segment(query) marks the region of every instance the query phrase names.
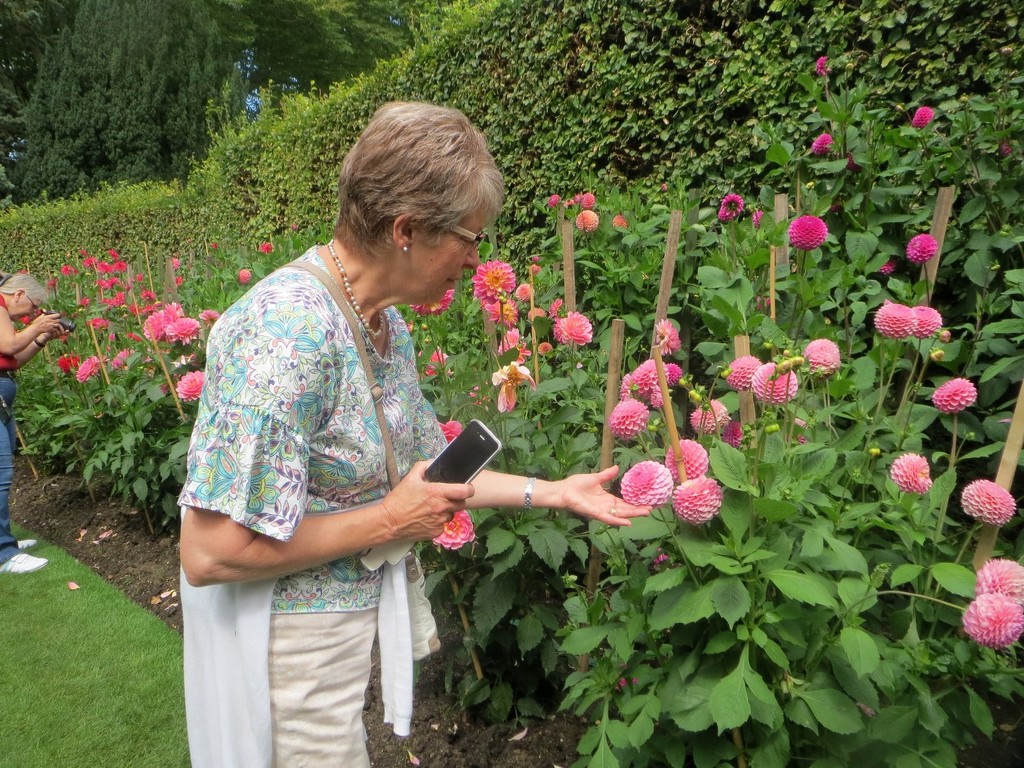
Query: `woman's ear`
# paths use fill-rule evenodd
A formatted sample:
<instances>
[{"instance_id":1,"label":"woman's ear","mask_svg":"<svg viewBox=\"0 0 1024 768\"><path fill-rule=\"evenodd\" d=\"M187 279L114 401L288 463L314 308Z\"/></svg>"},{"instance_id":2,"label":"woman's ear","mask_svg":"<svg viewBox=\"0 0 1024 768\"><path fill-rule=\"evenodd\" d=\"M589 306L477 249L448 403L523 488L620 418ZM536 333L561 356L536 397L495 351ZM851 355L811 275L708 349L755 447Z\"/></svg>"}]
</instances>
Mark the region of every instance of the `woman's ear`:
<instances>
[{"instance_id":1,"label":"woman's ear","mask_svg":"<svg viewBox=\"0 0 1024 768\"><path fill-rule=\"evenodd\" d=\"M395 247L403 251L407 252L413 241L414 227L411 214L403 214L394 219L392 230L392 236Z\"/></svg>"}]
</instances>

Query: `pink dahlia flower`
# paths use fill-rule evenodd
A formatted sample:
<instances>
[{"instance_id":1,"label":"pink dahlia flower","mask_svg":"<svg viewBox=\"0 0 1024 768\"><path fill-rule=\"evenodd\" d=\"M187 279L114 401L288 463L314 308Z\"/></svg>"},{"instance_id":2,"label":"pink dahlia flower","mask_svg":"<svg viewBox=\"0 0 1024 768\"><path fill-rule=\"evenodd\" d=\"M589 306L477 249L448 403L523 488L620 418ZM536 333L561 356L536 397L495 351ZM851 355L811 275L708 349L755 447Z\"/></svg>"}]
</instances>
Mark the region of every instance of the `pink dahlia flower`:
<instances>
[{"instance_id":1,"label":"pink dahlia flower","mask_svg":"<svg viewBox=\"0 0 1024 768\"><path fill-rule=\"evenodd\" d=\"M99 372L100 366L100 362L98 356L90 356L80 364L75 375L77 380L82 384L92 378L95 374Z\"/></svg>"},{"instance_id":2,"label":"pink dahlia flower","mask_svg":"<svg viewBox=\"0 0 1024 768\"><path fill-rule=\"evenodd\" d=\"M620 399L635 397L643 401L652 407L661 408L663 401L657 374L655 360L649 359L642 363L635 369L624 377L620 389Z\"/></svg>"},{"instance_id":3,"label":"pink dahlia flower","mask_svg":"<svg viewBox=\"0 0 1024 768\"><path fill-rule=\"evenodd\" d=\"M941 329L943 322L942 315L936 310L928 306L920 305L912 308L916 321L916 327L913 335L917 338L922 339L930 338Z\"/></svg>"},{"instance_id":4,"label":"pink dahlia flower","mask_svg":"<svg viewBox=\"0 0 1024 768\"><path fill-rule=\"evenodd\" d=\"M754 211L751 217L752 224L755 229L759 229L760 227L762 218L765 212L759 209Z\"/></svg>"},{"instance_id":5,"label":"pink dahlia flower","mask_svg":"<svg viewBox=\"0 0 1024 768\"><path fill-rule=\"evenodd\" d=\"M715 398L691 413L690 422L693 429L697 434L710 434L717 433L729 420L729 412L725 405Z\"/></svg>"},{"instance_id":6,"label":"pink dahlia flower","mask_svg":"<svg viewBox=\"0 0 1024 768\"><path fill-rule=\"evenodd\" d=\"M932 395L932 401L936 408L944 414L959 413L976 402L978 393L974 383L964 378L955 378L946 382L937 388Z\"/></svg>"},{"instance_id":7,"label":"pink dahlia flower","mask_svg":"<svg viewBox=\"0 0 1024 768\"><path fill-rule=\"evenodd\" d=\"M633 440L647 428L649 422L650 412L646 405L638 400L630 399L620 400L609 415L608 420L609 429L614 437L621 440Z\"/></svg>"},{"instance_id":8,"label":"pink dahlia flower","mask_svg":"<svg viewBox=\"0 0 1024 768\"><path fill-rule=\"evenodd\" d=\"M730 420L723 429L722 434L722 440L728 444L735 448L739 448L742 442L743 436L742 424L736 420Z\"/></svg>"},{"instance_id":9,"label":"pink dahlia flower","mask_svg":"<svg viewBox=\"0 0 1024 768\"><path fill-rule=\"evenodd\" d=\"M582 209L589 210L593 209L596 204L596 197L593 193L587 192L581 195L579 203Z\"/></svg>"},{"instance_id":10,"label":"pink dahlia flower","mask_svg":"<svg viewBox=\"0 0 1024 768\"><path fill-rule=\"evenodd\" d=\"M551 194L547 200L546 205L550 208L554 208L558 206L561 201L561 197L557 194Z\"/></svg>"},{"instance_id":11,"label":"pink dahlia flower","mask_svg":"<svg viewBox=\"0 0 1024 768\"><path fill-rule=\"evenodd\" d=\"M198 320L186 317L182 317L168 322L164 327L164 337L167 341L176 342L187 344L193 342L198 339L201 326Z\"/></svg>"},{"instance_id":12,"label":"pink dahlia flower","mask_svg":"<svg viewBox=\"0 0 1024 768\"><path fill-rule=\"evenodd\" d=\"M828 376L835 374L841 366L841 355L839 347L834 341L827 339L815 339L808 343L803 352L803 356L806 360L812 373Z\"/></svg>"},{"instance_id":13,"label":"pink dahlia flower","mask_svg":"<svg viewBox=\"0 0 1024 768\"><path fill-rule=\"evenodd\" d=\"M211 325L220 317L220 313L216 310L211 309L207 309L200 312L199 319L206 324Z\"/></svg>"},{"instance_id":14,"label":"pink dahlia flower","mask_svg":"<svg viewBox=\"0 0 1024 768\"><path fill-rule=\"evenodd\" d=\"M268 254L272 253L274 249L273 243L268 242L262 242L258 247L258 249L261 253Z\"/></svg>"},{"instance_id":15,"label":"pink dahlia flower","mask_svg":"<svg viewBox=\"0 0 1024 768\"><path fill-rule=\"evenodd\" d=\"M669 471L664 465L648 460L636 464L624 474L621 483L621 494L623 499L631 504L643 506L648 505L656 507L666 503L672 496L674 482Z\"/></svg>"},{"instance_id":16,"label":"pink dahlia flower","mask_svg":"<svg viewBox=\"0 0 1024 768\"><path fill-rule=\"evenodd\" d=\"M747 355L736 359L731 363L729 367L731 371L726 378L727 383L735 390L740 391L745 391L751 388L752 379L755 372L762 364L759 359L751 355Z\"/></svg>"},{"instance_id":17,"label":"pink dahlia flower","mask_svg":"<svg viewBox=\"0 0 1024 768\"><path fill-rule=\"evenodd\" d=\"M918 264L922 264L934 258L938 250L938 242L931 234L923 233L915 236L909 241L906 247L906 255L909 261Z\"/></svg>"},{"instance_id":18,"label":"pink dahlia flower","mask_svg":"<svg viewBox=\"0 0 1024 768\"><path fill-rule=\"evenodd\" d=\"M794 220L790 225L788 232L789 242L792 247L801 250L809 251L819 247L824 243L828 236L828 229L824 221L818 217L811 215L803 215Z\"/></svg>"},{"instance_id":19,"label":"pink dahlia flower","mask_svg":"<svg viewBox=\"0 0 1024 768\"><path fill-rule=\"evenodd\" d=\"M713 478L704 476L686 480L678 485L672 495L673 503L673 508L677 516L691 525L699 525L709 521L718 515L723 501L723 490Z\"/></svg>"},{"instance_id":20,"label":"pink dahlia flower","mask_svg":"<svg viewBox=\"0 0 1024 768\"><path fill-rule=\"evenodd\" d=\"M963 490L961 496L961 503L964 510L967 514L988 524L999 527L1010 521L1016 513L1016 507L1015 500L1009 492L996 483L986 479L978 479L968 484Z\"/></svg>"},{"instance_id":21,"label":"pink dahlia flower","mask_svg":"<svg viewBox=\"0 0 1024 768\"><path fill-rule=\"evenodd\" d=\"M655 343L663 357L676 353L681 347L681 341L679 333L674 324L669 320L665 319L658 322L655 327Z\"/></svg>"},{"instance_id":22,"label":"pink dahlia flower","mask_svg":"<svg viewBox=\"0 0 1024 768\"><path fill-rule=\"evenodd\" d=\"M239 270L238 276L238 280L239 284L243 285L247 285L251 283L253 276L252 271L246 268L244 268Z\"/></svg>"},{"instance_id":23,"label":"pink dahlia flower","mask_svg":"<svg viewBox=\"0 0 1024 768\"><path fill-rule=\"evenodd\" d=\"M593 330L590 321L582 314L578 312L568 312L566 317L557 319L554 324L553 333L555 340L562 344L570 343L580 345L589 343L593 337Z\"/></svg>"},{"instance_id":24,"label":"pink dahlia flower","mask_svg":"<svg viewBox=\"0 0 1024 768\"><path fill-rule=\"evenodd\" d=\"M886 300L876 313L875 318L875 328L883 336L894 339L905 339L914 335L917 328L917 319L915 313L910 307Z\"/></svg>"},{"instance_id":25,"label":"pink dahlia flower","mask_svg":"<svg viewBox=\"0 0 1024 768\"><path fill-rule=\"evenodd\" d=\"M441 534L432 540L434 544L450 550L455 550L475 540L475 530L471 516L465 509L455 513L454 517L445 525Z\"/></svg>"},{"instance_id":26,"label":"pink dahlia flower","mask_svg":"<svg viewBox=\"0 0 1024 768\"><path fill-rule=\"evenodd\" d=\"M490 320L497 325L502 325L507 328L511 328L517 324L519 319L519 311L518 304L513 301L500 301L486 302L482 304L484 310L487 314Z\"/></svg>"},{"instance_id":27,"label":"pink dahlia flower","mask_svg":"<svg viewBox=\"0 0 1024 768\"><path fill-rule=\"evenodd\" d=\"M451 305L454 299L455 289L448 289L439 301L427 304L416 304L410 305L410 309L421 316L439 315L446 311Z\"/></svg>"},{"instance_id":28,"label":"pink dahlia flower","mask_svg":"<svg viewBox=\"0 0 1024 768\"><path fill-rule=\"evenodd\" d=\"M920 130L930 124L934 117L934 110L927 106L922 106L915 111L911 119L911 126Z\"/></svg>"},{"instance_id":29,"label":"pink dahlia flower","mask_svg":"<svg viewBox=\"0 0 1024 768\"><path fill-rule=\"evenodd\" d=\"M969 605L964 614L963 625L966 632L973 640L981 645L995 649L1007 648L1018 640L1024 631L1024 607L1005 595L994 593L980 595Z\"/></svg>"},{"instance_id":30,"label":"pink dahlia flower","mask_svg":"<svg viewBox=\"0 0 1024 768\"><path fill-rule=\"evenodd\" d=\"M736 219L743 213L745 203L743 199L740 195L733 193L729 193L722 199L718 213L718 219L722 222L728 222Z\"/></svg>"},{"instance_id":31,"label":"pink dahlia flower","mask_svg":"<svg viewBox=\"0 0 1024 768\"><path fill-rule=\"evenodd\" d=\"M587 209L580 212L576 218L575 223L577 229L590 233L594 231L598 228L600 221L598 214L591 210Z\"/></svg>"},{"instance_id":32,"label":"pink dahlia flower","mask_svg":"<svg viewBox=\"0 0 1024 768\"><path fill-rule=\"evenodd\" d=\"M828 66L828 56L822 56L817 59L815 66L815 72L820 77L827 77L831 70Z\"/></svg>"},{"instance_id":33,"label":"pink dahlia flower","mask_svg":"<svg viewBox=\"0 0 1024 768\"><path fill-rule=\"evenodd\" d=\"M452 442L463 430L463 426L462 423L456 420L450 420L446 422L440 423L440 427L448 443Z\"/></svg>"},{"instance_id":34,"label":"pink dahlia flower","mask_svg":"<svg viewBox=\"0 0 1024 768\"><path fill-rule=\"evenodd\" d=\"M822 133L813 141L810 150L813 155L825 155L829 152L834 140L832 136L828 133Z\"/></svg>"},{"instance_id":35,"label":"pink dahlia flower","mask_svg":"<svg viewBox=\"0 0 1024 768\"><path fill-rule=\"evenodd\" d=\"M681 439L679 445L687 479L693 479L705 475L710 467L709 455L700 443L687 439ZM678 469L676 463L675 454L670 447L667 451L664 463L669 470L674 481L679 482Z\"/></svg>"},{"instance_id":36,"label":"pink dahlia flower","mask_svg":"<svg viewBox=\"0 0 1024 768\"><path fill-rule=\"evenodd\" d=\"M533 297L533 286L529 283L521 283L515 290L514 295L517 301L527 302Z\"/></svg>"},{"instance_id":37,"label":"pink dahlia flower","mask_svg":"<svg viewBox=\"0 0 1024 768\"><path fill-rule=\"evenodd\" d=\"M879 268L879 272L884 275L890 275L894 273L896 266L896 262L894 258L890 258Z\"/></svg>"},{"instance_id":38,"label":"pink dahlia flower","mask_svg":"<svg viewBox=\"0 0 1024 768\"><path fill-rule=\"evenodd\" d=\"M897 458L893 463L890 469L890 476L901 492L922 494L928 492L932 485L929 466L927 460L922 456L911 453L906 453Z\"/></svg>"},{"instance_id":39,"label":"pink dahlia flower","mask_svg":"<svg viewBox=\"0 0 1024 768\"><path fill-rule=\"evenodd\" d=\"M180 399L185 402L198 400L201 394L204 380L204 371L193 371L182 376L177 383L176 387L176 391Z\"/></svg>"},{"instance_id":40,"label":"pink dahlia flower","mask_svg":"<svg viewBox=\"0 0 1024 768\"><path fill-rule=\"evenodd\" d=\"M513 268L505 262L494 260L479 265L472 279L474 287L474 296L483 302L495 302L514 291L516 284L515 274Z\"/></svg>"},{"instance_id":41,"label":"pink dahlia flower","mask_svg":"<svg viewBox=\"0 0 1024 768\"><path fill-rule=\"evenodd\" d=\"M993 559L984 564L977 574L975 591L976 595L989 594L1000 594L1010 598L1016 603L1024 605L1024 566L1014 560L1004 559Z\"/></svg>"},{"instance_id":42,"label":"pink dahlia flower","mask_svg":"<svg viewBox=\"0 0 1024 768\"><path fill-rule=\"evenodd\" d=\"M767 362L756 370L752 378L751 387L756 398L763 403L772 404L781 404L791 401L796 395L799 385L795 372L789 371L780 375L776 375L776 364Z\"/></svg>"},{"instance_id":43,"label":"pink dahlia flower","mask_svg":"<svg viewBox=\"0 0 1024 768\"><path fill-rule=\"evenodd\" d=\"M1011 144L1008 140L1004 139L999 143L998 151L1001 157L1005 158L1009 156L1013 152L1013 148Z\"/></svg>"},{"instance_id":44,"label":"pink dahlia flower","mask_svg":"<svg viewBox=\"0 0 1024 768\"><path fill-rule=\"evenodd\" d=\"M676 386L683 377L683 369L677 363L665 362L664 366L667 386L672 387Z\"/></svg>"},{"instance_id":45,"label":"pink dahlia flower","mask_svg":"<svg viewBox=\"0 0 1024 768\"><path fill-rule=\"evenodd\" d=\"M629 224L629 223L625 216L621 214L618 214L613 217L612 224L613 228L618 229L627 229Z\"/></svg>"},{"instance_id":46,"label":"pink dahlia flower","mask_svg":"<svg viewBox=\"0 0 1024 768\"><path fill-rule=\"evenodd\" d=\"M513 410L517 402L517 388L524 384L529 384L531 388L536 389L536 383L527 368L521 364L513 362L508 364L492 374L492 385L499 387L497 404L499 412L509 412Z\"/></svg>"}]
</instances>

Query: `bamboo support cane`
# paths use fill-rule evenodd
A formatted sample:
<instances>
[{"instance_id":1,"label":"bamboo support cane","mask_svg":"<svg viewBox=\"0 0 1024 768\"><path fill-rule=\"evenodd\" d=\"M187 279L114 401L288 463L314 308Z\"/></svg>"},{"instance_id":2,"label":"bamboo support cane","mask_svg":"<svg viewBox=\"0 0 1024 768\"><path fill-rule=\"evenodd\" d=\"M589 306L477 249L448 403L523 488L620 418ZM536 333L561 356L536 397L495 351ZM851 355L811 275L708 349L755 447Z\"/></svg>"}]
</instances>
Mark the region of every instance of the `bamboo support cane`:
<instances>
[{"instance_id":1,"label":"bamboo support cane","mask_svg":"<svg viewBox=\"0 0 1024 768\"><path fill-rule=\"evenodd\" d=\"M39 480L39 473L32 460L25 452L27 447L23 436L16 424L16 434L19 445L21 446L22 454L27 460L34 479Z\"/></svg>"},{"instance_id":2,"label":"bamboo support cane","mask_svg":"<svg viewBox=\"0 0 1024 768\"><path fill-rule=\"evenodd\" d=\"M165 282L164 286L165 292L165 300L169 303L178 301L177 284L173 260L173 257L167 257L165 264Z\"/></svg>"},{"instance_id":3,"label":"bamboo support cane","mask_svg":"<svg viewBox=\"0 0 1024 768\"><path fill-rule=\"evenodd\" d=\"M1024 441L1024 383L1022 383L998 469L995 483L1010 492ZM974 569L979 569L986 563L993 553L999 529L989 524L983 524L973 559Z\"/></svg>"},{"instance_id":4,"label":"bamboo support cane","mask_svg":"<svg viewBox=\"0 0 1024 768\"><path fill-rule=\"evenodd\" d=\"M674 412L673 405L668 387L664 364L660 350L655 346L652 351L652 357L655 361L659 385L662 394L663 402L662 408L665 421L667 435L676 465L680 484L688 479L684 463Z\"/></svg>"},{"instance_id":5,"label":"bamboo support cane","mask_svg":"<svg viewBox=\"0 0 1024 768\"><path fill-rule=\"evenodd\" d=\"M564 302L567 311L576 311L576 293L574 259L573 222L564 219L559 221L559 232L562 246L563 268Z\"/></svg>"},{"instance_id":6,"label":"bamboo support cane","mask_svg":"<svg viewBox=\"0 0 1024 768\"><path fill-rule=\"evenodd\" d=\"M752 392L749 390L739 391L740 419L740 423L744 425L752 424L756 418L756 411ZM748 335L739 335L734 338L734 354L735 358L743 357L751 354L750 349L750 340Z\"/></svg>"},{"instance_id":7,"label":"bamboo support cane","mask_svg":"<svg viewBox=\"0 0 1024 768\"><path fill-rule=\"evenodd\" d=\"M773 214L775 222L780 222L786 220L789 215L789 205L787 195L779 193L774 196L774 210ZM787 245L777 246L777 263L785 265L787 272L790 271L789 250Z\"/></svg>"},{"instance_id":8,"label":"bamboo support cane","mask_svg":"<svg viewBox=\"0 0 1024 768\"><path fill-rule=\"evenodd\" d=\"M777 277L776 277L778 262L778 246L770 246L769 274L769 300L770 318L774 323L776 320L776 299L777 295L776 284Z\"/></svg>"},{"instance_id":9,"label":"bamboo support cane","mask_svg":"<svg viewBox=\"0 0 1024 768\"><path fill-rule=\"evenodd\" d=\"M952 186L940 188L937 194L930 235L938 242L937 255L921 266L921 279L927 282L927 298L926 305L930 305L937 276L946 230L951 213L955 190Z\"/></svg>"},{"instance_id":10,"label":"bamboo support cane","mask_svg":"<svg viewBox=\"0 0 1024 768\"><path fill-rule=\"evenodd\" d=\"M682 226L682 211L677 209L671 212L661 273L655 317L655 324L667 318L668 307L671 296L681 230ZM655 344L656 327L652 332L651 344Z\"/></svg>"}]
</instances>

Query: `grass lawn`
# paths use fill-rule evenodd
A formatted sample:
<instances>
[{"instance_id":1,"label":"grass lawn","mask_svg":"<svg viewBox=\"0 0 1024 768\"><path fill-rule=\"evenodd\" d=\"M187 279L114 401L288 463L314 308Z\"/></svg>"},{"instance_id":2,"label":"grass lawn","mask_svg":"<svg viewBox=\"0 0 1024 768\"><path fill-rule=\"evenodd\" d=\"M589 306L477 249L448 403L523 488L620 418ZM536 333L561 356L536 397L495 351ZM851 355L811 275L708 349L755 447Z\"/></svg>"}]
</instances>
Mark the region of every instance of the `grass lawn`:
<instances>
[{"instance_id":1,"label":"grass lawn","mask_svg":"<svg viewBox=\"0 0 1024 768\"><path fill-rule=\"evenodd\" d=\"M42 541L30 553L50 559L49 565L34 573L22 575L0 574L0 764L13 768L185 768L189 765L183 699L181 636L61 550ZM21 538L37 538L24 530L14 531ZM69 581L80 588L69 589Z\"/></svg>"}]
</instances>

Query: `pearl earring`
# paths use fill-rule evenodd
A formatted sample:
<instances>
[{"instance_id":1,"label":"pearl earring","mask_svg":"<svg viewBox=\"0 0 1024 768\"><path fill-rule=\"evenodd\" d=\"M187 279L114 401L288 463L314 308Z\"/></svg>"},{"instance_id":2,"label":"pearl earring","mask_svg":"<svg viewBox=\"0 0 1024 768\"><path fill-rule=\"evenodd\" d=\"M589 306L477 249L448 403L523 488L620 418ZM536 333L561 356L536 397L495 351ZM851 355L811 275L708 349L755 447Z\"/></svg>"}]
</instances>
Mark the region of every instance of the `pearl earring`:
<instances>
[{"instance_id":1,"label":"pearl earring","mask_svg":"<svg viewBox=\"0 0 1024 768\"><path fill-rule=\"evenodd\" d=\"M407 244L402 247L403 254L404 253L408 254L411 247Z\"/></svg>"}]
</instances>

